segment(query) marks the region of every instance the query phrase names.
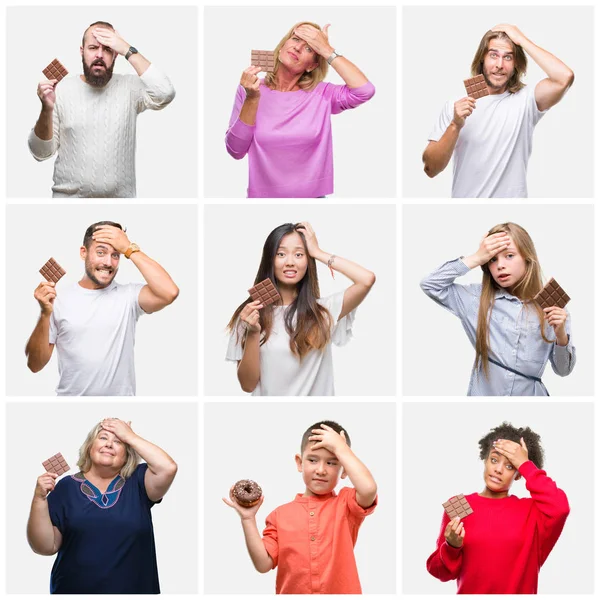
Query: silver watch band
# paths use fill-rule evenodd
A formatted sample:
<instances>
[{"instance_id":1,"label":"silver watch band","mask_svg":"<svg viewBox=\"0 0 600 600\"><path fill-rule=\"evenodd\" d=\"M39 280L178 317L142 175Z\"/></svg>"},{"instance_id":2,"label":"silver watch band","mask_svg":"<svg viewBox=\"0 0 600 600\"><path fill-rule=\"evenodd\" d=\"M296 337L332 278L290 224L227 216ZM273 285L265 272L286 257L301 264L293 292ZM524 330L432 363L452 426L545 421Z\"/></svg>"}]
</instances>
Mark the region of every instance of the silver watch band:
<instances>
[{"instance_id":1,"label":"silver watch band","mask_svg":"<svg viewBox=\"0 0 600 600\"><path fill-rule=\"evenodd\" d=\"M331 65L331 64L336 57L343 56L334 50L330 56L326 59L328 64Z\"/></svg>"}]
</instances>

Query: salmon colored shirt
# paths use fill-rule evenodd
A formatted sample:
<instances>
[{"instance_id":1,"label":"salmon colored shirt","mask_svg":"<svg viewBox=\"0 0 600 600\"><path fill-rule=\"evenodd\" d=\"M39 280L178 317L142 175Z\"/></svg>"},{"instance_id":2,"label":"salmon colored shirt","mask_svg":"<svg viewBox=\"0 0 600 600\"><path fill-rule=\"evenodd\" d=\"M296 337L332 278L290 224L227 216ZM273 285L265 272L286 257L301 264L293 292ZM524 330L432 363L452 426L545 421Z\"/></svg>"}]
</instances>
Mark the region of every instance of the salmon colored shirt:
<instances>
[{"instance_id":1,"label":"salmon colored shirt","mask_svg":"<svg viewBox=\"0 0 600 600\"><path fill-rule=\"evenodd\" d=\"M263 538L264 545L273 562L273 568L277 567L276 594L362 594L354 553L354 548L360 527L365 517L373 512L377 503L377 498L371 507L364 509L357 504L355 488L343 487L337 496L335 491L325 495L305 497L298 493L295 500L276 509L267 517Z\"/></svg>"}]
</instances>

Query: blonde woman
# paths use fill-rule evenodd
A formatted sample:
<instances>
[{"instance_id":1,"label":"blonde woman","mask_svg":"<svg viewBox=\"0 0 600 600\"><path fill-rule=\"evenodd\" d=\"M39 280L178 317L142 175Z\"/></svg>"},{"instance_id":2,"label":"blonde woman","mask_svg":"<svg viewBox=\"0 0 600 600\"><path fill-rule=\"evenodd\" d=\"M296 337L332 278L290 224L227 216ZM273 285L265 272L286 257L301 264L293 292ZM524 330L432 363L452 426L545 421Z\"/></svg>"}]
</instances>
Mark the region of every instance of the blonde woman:
<instances>
[{"instance_id":1,"label":"blonde woman","mask_svg":"<svg viewBox=\"0 0 600 600\"><path fill-rule=\"evenodd\" d=\"M78 464L79 472L56 483L57 474L45 473L38 478L27 527L27 539L34 553L50 556L58 553L51 574L50 593L109 594L147 594L160 593L152 519L150 510L167 492L177 472L177 464L163 450L134 433L129 424L116 418L105 419L91 430L80 450Z\"/></svg>"},{"instance_id":2,"label":"blonde woman","mask_svg":"<svg viewBox=\"0 0 600 600\"><path fill-rule=\"evenodd\" d=\"M555 373L561 376L569 375L574 368L576 357L571 338L570 317L567 311L556 306L542 309L532 299L543 287L540 265L532 239L522 227L512 222L494 226L483 239L476 253L446 263L422 280L421 287L427 295L459 317L476 353L467 395L492 396L544 396L549 394L540 379L549 360ZM483 271L482 284L460 285L454 283L455 279L480 266Z\"/></svg>"},{"instance_id":3,"label":"blonde woman","mask_svg":"<svg viewBox=\"0 0 600 600\"><path fill-rule=\"evenodd\" d=\"M336 52L329 42L327 25L322 29L314 23L302 22L292 27L275 48L275 68L262 79L257 78L261 68L253 65L243 72L226 136L227 151L235 160L249 155L249 174L248 197L323 197L333 193L333 160L331 116L364 103L374 95L375 89L364 74L349 60ZM330 64L346 84L336 85L324 82Z\"/></svg>"}]
</instances>

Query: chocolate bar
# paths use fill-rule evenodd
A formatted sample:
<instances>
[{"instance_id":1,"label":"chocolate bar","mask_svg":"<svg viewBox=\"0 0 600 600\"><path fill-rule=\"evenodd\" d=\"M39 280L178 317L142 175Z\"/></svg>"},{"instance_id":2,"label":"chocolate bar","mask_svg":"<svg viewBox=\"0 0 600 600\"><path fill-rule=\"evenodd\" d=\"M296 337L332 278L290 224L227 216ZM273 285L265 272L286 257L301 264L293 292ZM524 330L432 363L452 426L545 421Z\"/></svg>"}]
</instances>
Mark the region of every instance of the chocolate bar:
<instances>
[{"instance_id":1,"label":"chocolate bar","mask_svg":"<svg viewBox=\"0 0 600 600\"><path fill-rule=\"evenodd\" d=\"M551 278L541 291L534 297L534 301L540 305L542 309L555 306L562 308L564 308L571 299L554 278Z\"/></svg>"},{"instance_id":2,"label":"chocolate bar","mask_svg":"<svg viewBox=\"0 0 600 600\"><path fill-rule=\"evenodd\" d=\"M59 476L69 471L70 467L60 452L42 463L46 471L50 473L55 473Z\"/></svg>"},{"instance_id":3,"label":"chocolate bar","mask_svg":"<svg viewBox=\"0 0 600 600\"><path fill-rule=\"evenodd\" d=\"M257 50L251 50L251 65L261 67L261 71L266 72L273 72L275 67L275 55L273 51Z\"/></svg>"},{"instance_id":4,"label":"chocolate bar","mask_svg":"<svg viewBox=\"0 0 600 600\"><path fill-rule=\"evenodd\" d=\"M50 80L55 79L59 82L68 74L68 70L62 64L58 59L55 59L42 71L46 78Z\"/></svg>"},{"instance_id":5,"label":"chocolate bar","mask_svg":"<svg viewBox=\"0 0 600 600\"><path fill-rule=\"evenodd\" d=\"M40 269L39 271L41 274L47 281L57 283L67 272L51 257Z\"/></svg>"},{"instance_id":6,"label":"chocolate bar","mask_svg":"<svg viewBox=\"0 0 600 600\"><path fill-rule=\"evenodd\" d=\"M489 91L483 75L478 75L474 77L464 80L464 83L468 96L477 99L489 95Z\"/></svg>"},{"instance_id":7,"label":"chocolate bar","mask_svg":"<svg viewBox=\"0 0 600 600\"><path fill-rule=\"evenodd\" d=\"M459 494L446 502L442 505L450 519L452 519L456 517L463 518L473 513L473 510L463 494Z\"/></svg>"},{"instance_id":8,"label":"chocolate bar","mask_svg":"<svg viewBox=\"0 0 600 600\"><path fill-rule=\"evenodd\" d=\"M281 297L271 280L267 278L248 290L249 293L253 301L260 301L265 307L280 300Z\"/></svg>"}]
</instances>

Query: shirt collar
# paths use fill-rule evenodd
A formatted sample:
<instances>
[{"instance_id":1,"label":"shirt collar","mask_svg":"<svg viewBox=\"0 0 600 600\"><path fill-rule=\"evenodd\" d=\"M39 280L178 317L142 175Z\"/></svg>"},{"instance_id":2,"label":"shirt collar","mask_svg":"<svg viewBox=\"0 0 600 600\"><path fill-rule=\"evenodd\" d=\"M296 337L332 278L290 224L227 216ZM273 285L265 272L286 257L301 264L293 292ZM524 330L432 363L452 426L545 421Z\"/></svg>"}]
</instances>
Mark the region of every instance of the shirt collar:
<instances>
[{"instance_id":1,"label":"shirt collar","mask_svg":"<svg viewBox=\"0 0 600 600\"><path fill-rule=\"evenodd\" d=\"M519 303L523 302L518 298L507 291L503 289L500 289L495 291L495 299L505 298L506 299L511 301L515 301Z\"/></svg>"},{"instance_id":2,"label":"shirt collar","mask_svg":"<svg viewBox=\"0 0 600 600\"><path fill-rule=\"evenodd\" d=\"M297 494L294 501L301 503L307 503L311 502L320 503L330 499L336 496L335 490L331 492L326 494L315 496L305 496L301 493Z\"/></svg>"}]
</instances>

